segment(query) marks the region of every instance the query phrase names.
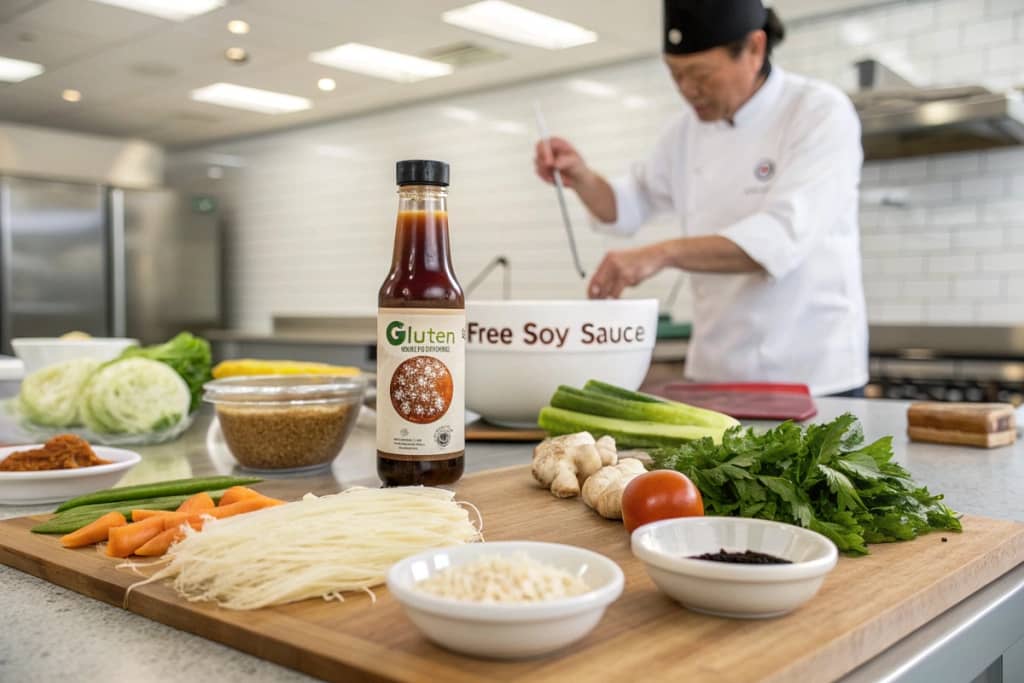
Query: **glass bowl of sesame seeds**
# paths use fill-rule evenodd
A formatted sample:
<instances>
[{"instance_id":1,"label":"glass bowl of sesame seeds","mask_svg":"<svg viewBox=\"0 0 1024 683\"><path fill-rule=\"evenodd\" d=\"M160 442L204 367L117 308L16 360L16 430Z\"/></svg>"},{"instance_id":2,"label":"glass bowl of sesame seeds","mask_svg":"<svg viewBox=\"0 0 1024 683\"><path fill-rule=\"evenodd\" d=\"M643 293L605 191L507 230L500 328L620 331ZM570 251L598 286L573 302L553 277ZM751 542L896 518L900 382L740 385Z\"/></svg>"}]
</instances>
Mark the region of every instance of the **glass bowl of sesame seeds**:
<instances>
[{"instance_id":1,"label":"glass bowl of sesame seeds","mask_svg":"<svg viewBox=\"0 0 1024 683\"><path fill-rule=\"evenodd\" d=\"M204 386L204 401L213 404L225 443L242 468L256 472L305 472L328 467L339 453L354 428L366 387L366 376L290 375L270 375L247 377L235 377L211 381Z\"/></svg>"}]
</instances>

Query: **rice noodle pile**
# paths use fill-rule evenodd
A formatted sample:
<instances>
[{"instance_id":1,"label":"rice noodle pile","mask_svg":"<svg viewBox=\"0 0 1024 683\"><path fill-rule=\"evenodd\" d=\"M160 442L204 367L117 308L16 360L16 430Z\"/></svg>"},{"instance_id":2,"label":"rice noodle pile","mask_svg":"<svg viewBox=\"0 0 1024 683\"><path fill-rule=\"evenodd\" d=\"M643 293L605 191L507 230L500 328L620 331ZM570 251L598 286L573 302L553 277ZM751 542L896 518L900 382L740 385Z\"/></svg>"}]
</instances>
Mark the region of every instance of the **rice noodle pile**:
<instances>
[{"instance_id":1,"label":"rice noodle pile","mask_svg":"<svg viewBox=\"0 0 1024 683\"><path fill-rule=\"evenodd\" d=\"M457 600L487 603L534 603L579 595L589 591L587 584L579 577L567 571L542 563L522 553L506 557L496 556L483 556L470 562L443 570L431 577L415 584L417 589L435 596Z\"/></svg>"},{"instance_id":2,"label":"rice noodle pile","mask_svg":"<svg viewBox=\"0 0 1024 683\"><path fill-rule=\"evenodd\" d=\"M211 601L230 609L247 610L320 596L326 599L342 599L341 592L365 590L384 583L387 569L398 560L424 550L478 540L481 531L471 522L467 509L454 501L454 493L438 488L407 487L386 489L353 488L334 495L319 497L308 494L303 500L247 514L208 522L200 533L187 528L185 537L169 549L166 558L169 564L147 580L134 584L131 588L172 576L175 590L190 601Z\"/></svg>"}]
</instances>

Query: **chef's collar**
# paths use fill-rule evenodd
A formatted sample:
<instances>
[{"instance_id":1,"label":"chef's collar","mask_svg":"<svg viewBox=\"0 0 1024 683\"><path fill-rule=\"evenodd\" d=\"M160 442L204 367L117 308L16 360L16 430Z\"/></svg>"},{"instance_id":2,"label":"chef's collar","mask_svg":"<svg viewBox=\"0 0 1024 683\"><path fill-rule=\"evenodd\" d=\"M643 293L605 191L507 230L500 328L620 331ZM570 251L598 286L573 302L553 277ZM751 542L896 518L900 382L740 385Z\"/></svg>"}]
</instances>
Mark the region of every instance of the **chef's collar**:
<instances>
[{"instance_id":1,"label":"chef's collar","mask_svg":"<svg viewBox=\"0 0 1024 683\"><path fill-rule=\"evenodd\" d=\"M777 101L782 90L783 72L778 66L773 65L767 77L755 93L737 110L731 121L726 120L720 121L723 125L735 127L744 127L754 122L773 107Z\"/></svg>"},{"instance_id":2,"label":"chef's collar","mask_svg":"<svg viewBox=\"0 0 1024 683\"><path fill-rule=\"evenodd\" d=\"M767 18L767 12L761 0L664 0L663 51L667 54L682 55L695 53L726 45L745 38L750 32L764 28Z\"/></svg>"}]
</instances>

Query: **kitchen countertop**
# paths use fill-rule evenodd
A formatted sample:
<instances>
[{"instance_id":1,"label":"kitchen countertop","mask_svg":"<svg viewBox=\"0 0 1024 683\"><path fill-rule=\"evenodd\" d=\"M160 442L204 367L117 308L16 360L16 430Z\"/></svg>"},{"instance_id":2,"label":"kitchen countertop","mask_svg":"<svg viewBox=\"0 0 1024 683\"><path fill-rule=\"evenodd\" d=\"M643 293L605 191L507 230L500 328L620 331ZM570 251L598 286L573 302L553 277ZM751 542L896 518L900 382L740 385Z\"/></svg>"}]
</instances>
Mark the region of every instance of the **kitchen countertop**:
<instances>
[{"instance_id":1,"label":"kitchen countertop","mask_svg":"<svg viewBox=\"0 0 1024 683\"><path fill-rule=\"evenodd\" d=\"M0 638L0 680L24 683L59 680L193 683L197 680L245 681L252 683L313 680L304 675L44 582L5 566L0 566L0 596L4 618ZM1024 481L1024 440L1010 447L986 451L907 442L905 434L905 402L855 399L821 398L817 420L826 420L848 411L859 416L868 440L892 434L897 458L923 484L946 495L946 503L960 512L1024 521L1024 496L1020 496L1020 482ZM968 629L983 613L991 616L983 621L1005 633L1007 628L997 617L1024 613L1024 564L911 635L844 679L850 683L883 680L929 680L928 671L945 671L944 680L955 680L950 671L967 671L964 652L981 657L982 668L1024 634L1024 625L1012 624L1016 637L990 655L978 643L992 647L990 634ZM176 442L139 449L144 461L129 474L134 482L231 472L235 465L215 432L210 433L211 415L204 409L188 432ZM374 431L358 427L330 471L303 479L311 492L326 493L357 484L376 485ZM532 448L528 444L468 443L466 473L530 462ZM0 518L45 512L53 506L20 507L0 506ZM980 667L962 680L972 679ZM10 424L0 431L10 433Z\"/></svg>"}]
</instances>

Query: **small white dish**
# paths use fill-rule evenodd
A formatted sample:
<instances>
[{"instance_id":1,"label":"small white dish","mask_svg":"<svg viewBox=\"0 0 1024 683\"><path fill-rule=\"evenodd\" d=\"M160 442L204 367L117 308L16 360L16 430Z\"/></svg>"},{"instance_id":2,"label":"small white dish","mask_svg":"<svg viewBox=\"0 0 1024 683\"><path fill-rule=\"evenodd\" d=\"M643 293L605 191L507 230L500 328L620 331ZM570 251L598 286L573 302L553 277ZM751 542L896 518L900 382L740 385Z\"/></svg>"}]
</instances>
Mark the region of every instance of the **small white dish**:
<instances>
[{"instance_id":1,"label":"small white dish","mask_svg":"<svg viewBox=\"0 0 1024 683\"><path fill-rule=\"evenodd\" d=\"M15 355L24 363L24 374L27 375L56 363L81 358L87 358L105 362L118 357L127 347L139 345L137 339L114 337L94 337L81 339L67 338L38 337L33 338L24 337L12 339L11 345Z\"/></svg>"},{"instance_id":2,"label":"small white dish","mask_svg":"<svg viewBox=\"0 0 1024 683\"><path fill-rule=\"evenodd\" d=\"M77 496L112 487L132 468L141 461L141 456L135 452L116 448L93 446L93 450L99 458L112 461L110 464L68 469L25 472L0 472L0 504L15 505L29 505L61 502ZM0 447L0 462L13 453L43 447L41 444Z\"/></svg>"},{"instance_id":3,"label":"small white dish","mask_svg":"<svg viewBox=\"0 0 1024 683\"><path fill-rule=\"evenodd\" d=\"M737 618L770 618L788 613L812 598L819 590L826 576L835 566L838 556L836 546L827 538L815 532L796 526L766 520L728 517L688 517L655 522L636 529L631 536L632 553L643 562L649 576L662 591L691 610L718 616ZM731 552L755 551L790 560L792 564L748 565L696 559L691 556L717 552L722 549Z\"/></svg>"},{"instance_id":4,"label":"small white dish","mask_svg":"<svg viewBox=\"0 0 1024 683\"><path fill-rule=\"evenodd\" d=\"M583 638L597 625L608 605L618 598L624 587L624 576L617 564L600 554L575 546L535 542L493 542L471 544L430 550L405 559L392 566L387 577L388 589L402 605L410 619L428 639L448 649L477 657L508 659L535 657L560 649ZM506 556L523 554L539 562L570 572L585 581L591 589L583 595L530 604L485 604L441 598L419 590L414 585L445 569L488 556Z\"/></svg>"}]
</instances>

